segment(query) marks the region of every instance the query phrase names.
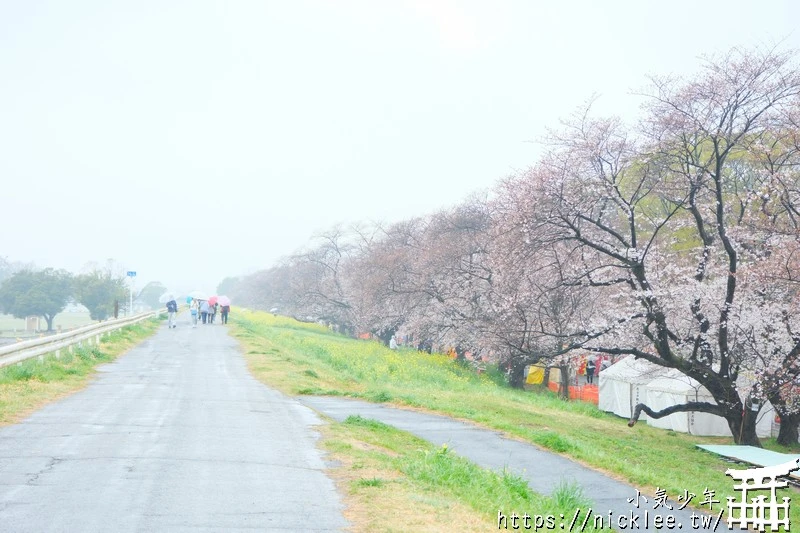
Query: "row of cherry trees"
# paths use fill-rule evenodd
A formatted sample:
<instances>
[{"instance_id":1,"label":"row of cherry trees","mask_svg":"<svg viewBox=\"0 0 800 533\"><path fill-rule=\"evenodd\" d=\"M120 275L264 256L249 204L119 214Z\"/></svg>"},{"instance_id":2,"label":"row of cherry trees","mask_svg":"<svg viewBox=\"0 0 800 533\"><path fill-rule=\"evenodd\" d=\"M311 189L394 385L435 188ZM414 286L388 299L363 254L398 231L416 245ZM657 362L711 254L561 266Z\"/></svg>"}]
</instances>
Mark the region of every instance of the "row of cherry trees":
<instances>
[{"instance_id":1,"label":"row of cherry trees","mask_svg":"<svg viewBox=\"0 0 800 533\"><path fill-rule=\"evenodd\" d=\"M350 332L371 331L386 339L397 332L413 335L415 342L444 344L496 357L509 367L512 383L520 383L525 365L543 358L554 360L579 348L612 355L630 355L681 371L706 386L716 402L692 402L655 412L645 405L637 406L632 424L642 411L655 418L690 409L724 416L737 443L758 444L754 419L760 405L768 399L782 416L782 441L796 441L800 407L797 383L800 372L800 226L800 73L787 52L734 50L725 56L708 59L701 74L691 79L651 78L641 120L631 128L615 119L593 117L590 104L550 136L547 154L531 168L506 179L484 197L475 197L431 215L386 226L335 228L321 235L309 249L271 268L238 281L238 300L248 304L335 323Z\"/></svg>"}]
</instances>

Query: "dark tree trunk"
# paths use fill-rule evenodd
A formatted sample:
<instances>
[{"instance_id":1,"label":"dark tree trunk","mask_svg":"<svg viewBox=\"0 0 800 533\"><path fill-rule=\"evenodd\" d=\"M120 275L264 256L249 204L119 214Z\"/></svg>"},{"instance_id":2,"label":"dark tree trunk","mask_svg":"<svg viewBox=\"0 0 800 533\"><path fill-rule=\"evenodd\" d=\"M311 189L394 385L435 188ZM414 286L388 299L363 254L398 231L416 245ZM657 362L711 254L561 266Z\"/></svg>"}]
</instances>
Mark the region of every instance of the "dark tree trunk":
<instances>
[{"instance_id":1,"label":"dark tree trunk","mask_svg":"<svg viewBox=\"0 0 800 533\"><path fill-rule=\"evenodd\" d=\"M510 386L514 388L524 388L524 371L527 365L527 359L519 357L513 357L508 364L508 381Z\"/></svg>"},{"instance_id":2,"label":"dark tree trunk","mask_svg":"<svg viewBox=\"0 0 800 533\"><path fill-rule=\"evenodd\" d=\"M786 446L797 446L799 435L798 427L800 424L800 413L793 412L787 408L785 401L781 396L780 392L781 388L779 384L772 383L768 390L767 398L774 408L780 420L779 433L777 437L777 443Z\"/></svg>"},{"instance_id":3,"label":"dark tree trunk","mask_svg":"<svg viewBox=\"0 0 800 533\"><path fill-rule=\"evenodd\" d=\"M568 365L559 365L560 375L560 380L559 393L561 397L568 400L569 398L569 370Z\"/></svg>"},{"instance_id":4,"label":"dark tree trunk","mask_svg":"<svg viewBox=\"0 0 800 533\"><path fill-rule=\"evenodd\" d=\"M659 419L674 413L694 411L711 413L723 416L727 422L735 443L739 445L749 445L757 447L762 447L756 432L756 419L757 412L747 409L743 411L741 403L739 403L726 412L720 412L719 406L708 402L688 402L684 404L674 405L658 411L654 411L644 404L637 404L628 425L632 427L639 419L641 412L645 412L650 418Z\"/></svg>"},{"instance_id":5,"label":"dark tree trunk","mask_svg":"<svg viewBox=\"0 0 800 533\"><path fill-rule=\"evenodd\" d=\"M715 372L705 372L693 369L685 375L693 378L704 386L711 394L717 405L695 409L701 412L708 412L725 418L734 440L735 444L762 447L756 432L756 425L758 410L752 410L752 401L749 397L743 401L730 378ZM706 402L696 402L702 404Z\"/></svg>"},{"instance_id":6,"label":"dark tree trunk","mask_svg":"<svg viewBox=\"0 0 800 533\"><path fill-rule=\"evenodd\" d=\"M737 412L729 414L726 419L734 437L734 442L739 445L748 445L758 447L762 447L756 431L757 412L750 409L744 409L742 415Z\"/></svg>"},{"instance_id":7,"label":"dark tree trunk","mask_svg":"<svg viewBox=\"0 0 800 533\"><path fill-rule=\"evenodd\" d=\"M54 315L44 314L46 315L43 315L47 323L47 331L49 332L53 331L53 325Z\"/></svg>"},{"instance_id":8,"label":"dark tree trunk","mask_svg":"<svg viewBox=\"0 0 800 533\"><path fill-rule=\"evenodd\" d=\"M780 417L780 424L779 433L777 437L777 442L782 445L787 446L797 446L800 436L798 431L798 427L800 424L800 413L782 413L776 406L776 410Z\"/></svg>"}]
</instances>

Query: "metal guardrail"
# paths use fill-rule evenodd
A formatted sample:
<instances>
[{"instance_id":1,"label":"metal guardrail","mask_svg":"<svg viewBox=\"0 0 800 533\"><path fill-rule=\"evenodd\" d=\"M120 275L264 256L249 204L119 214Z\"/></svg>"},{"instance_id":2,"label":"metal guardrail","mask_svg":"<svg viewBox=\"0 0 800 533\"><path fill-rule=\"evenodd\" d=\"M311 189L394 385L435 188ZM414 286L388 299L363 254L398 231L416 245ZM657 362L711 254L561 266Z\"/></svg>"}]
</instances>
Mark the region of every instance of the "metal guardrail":
<instances>
[{"instance_id":1,"label":"metal guardrail","mask_svg":"<svg viewBox=\"0 0 800 533\"><path fill-rule=\"evenodd\" d=\"M0 368L32 358L55 352L58 357L60 349L69 348L76 344L81 344L85 341L90 345L99 343L102 336L108 333L150 318L157 317L166 312L164 309L142 313L129 317L119 318L85 326L63 333L20 342L0 347Z\"/></svg>"}]
</instances>

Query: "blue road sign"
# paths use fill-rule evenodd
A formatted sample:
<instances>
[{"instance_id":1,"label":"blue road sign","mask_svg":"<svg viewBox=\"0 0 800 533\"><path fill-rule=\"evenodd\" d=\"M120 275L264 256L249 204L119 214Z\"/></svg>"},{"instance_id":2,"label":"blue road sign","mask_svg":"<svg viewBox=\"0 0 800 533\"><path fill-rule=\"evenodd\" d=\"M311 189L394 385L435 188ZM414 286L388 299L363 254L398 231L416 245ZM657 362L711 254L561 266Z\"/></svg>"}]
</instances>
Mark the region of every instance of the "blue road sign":
<instances>
[{"instance_id":1,"label":"blue road sign","mask_svg":"<svg viewBox=\"0 0 800 533\"><path fill-rule=\"evenodd\" d=\"M136 275L136 271L128 271L127 274L128 277L135 277Z\"/></svg>"}]
</instances>

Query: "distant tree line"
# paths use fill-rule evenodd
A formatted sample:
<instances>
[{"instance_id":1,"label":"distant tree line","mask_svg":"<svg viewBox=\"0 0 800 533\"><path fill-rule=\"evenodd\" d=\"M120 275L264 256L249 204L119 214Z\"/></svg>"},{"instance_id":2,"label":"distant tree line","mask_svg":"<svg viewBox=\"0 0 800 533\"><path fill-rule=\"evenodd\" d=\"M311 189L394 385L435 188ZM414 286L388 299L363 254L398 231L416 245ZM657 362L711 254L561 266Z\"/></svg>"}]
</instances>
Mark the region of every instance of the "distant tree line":
<instances>
[{"instance_id":1,"label":"distant tree line","mask_svg":"<svg viewBox=\"0 0 800 533\"><path fill-rule=\"evenodd\" d=\"M0 258L0 312L12 315L17 318L24 318L30 316L39 316L45 319L48 331L52 331L54 317L64 309L72 301L82 304L89 310L91 319L101 321L113 316L121 308L126 308L129 299L126 278L122 269L111 261L103 267L91 263L81 274L73 274L65 270L52 268L38 269L29 264L11 262L4 258ZM167 290L160 282L151 282L143 288L137 297L152 307L159 306L158 297Z\"/></svg>"},{"instance_id":2,"label":"distant tree line","mask_svg":"<svg viewBox=\"0 0 800 533\"><path fill-rule=\"evenodd\" d=\"M680 411L705 411L725 418L737 443L759 445L754 421L762 402L769 400L781 416L781 442L796 442L800 408L800 74L792 54L773 50L736 51L707 59L702 72L690 79L652 77L644 93L643 118L631 127L614 118L594 117L590 102L549 136L547 153L531 168L506 178L484 196L474 197L430 215L387 225L335 227L315 237L309 247L266 270L225 281L227 293L244 305L334 324L344 332L371 332L384 340L401 333L421 348L436 343L491 357L507 368L511 384L521 385L525 366L542 360L554 364L575 350L640 358L694 378L710 392L716 402L690 402L656 412L640 404L631 423L643 412L656 419Z\"/></svg>"}]
</instances>

